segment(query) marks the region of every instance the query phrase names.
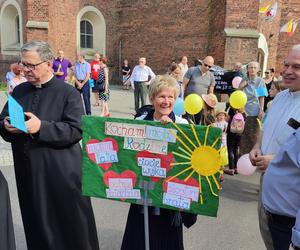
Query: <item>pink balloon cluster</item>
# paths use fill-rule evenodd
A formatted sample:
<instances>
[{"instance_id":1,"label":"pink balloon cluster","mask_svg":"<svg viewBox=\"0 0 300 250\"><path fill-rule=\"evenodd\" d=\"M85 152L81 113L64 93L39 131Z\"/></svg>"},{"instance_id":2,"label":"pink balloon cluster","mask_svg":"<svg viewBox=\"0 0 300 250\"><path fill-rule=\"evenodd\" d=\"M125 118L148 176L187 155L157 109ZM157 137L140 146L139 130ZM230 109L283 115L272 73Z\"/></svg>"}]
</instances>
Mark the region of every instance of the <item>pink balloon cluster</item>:
<instances>
[{"instance_id":1,"label":"pink balloon cluster","mask_svg":"<svg viewBox=\"0 0 300 250\"><path fill-rule=\"evenodd\" d=\"M252 165L251 160L250 162L249 154L243 154L239 159L237 163L237 170L239 174L247 176L251 175L255 172L256 168L256 167Z\"/></svg>"}]
</instances>

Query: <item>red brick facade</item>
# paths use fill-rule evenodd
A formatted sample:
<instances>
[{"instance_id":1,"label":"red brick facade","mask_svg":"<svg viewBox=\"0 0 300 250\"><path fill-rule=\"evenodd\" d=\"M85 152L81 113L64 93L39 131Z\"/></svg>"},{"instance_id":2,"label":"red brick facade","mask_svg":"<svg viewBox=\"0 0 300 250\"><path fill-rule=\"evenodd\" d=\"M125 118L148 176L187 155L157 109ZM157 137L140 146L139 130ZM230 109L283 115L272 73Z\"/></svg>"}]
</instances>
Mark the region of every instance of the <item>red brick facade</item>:
<instances>
[{"instance_id":1,"label":"red brick facade","mask_svg":"<svg viewBox=\"0 0 300 250\"><path fill-rule=\"evenodd\" d=\"M279 28L292 17L300 16L300 0L278 0L279 8L275 19L270 22L265 21L262 14L258 12L259 8L269 3L273 4L275 0L258 1L240 0L200 0L188 1L184 0L172 1L161 1L147 0L143 1L123 0L112 1L96 0L66 0L62 1L30 0L25 1L17 0L22 10L23 26L23 41L25 42L35 39L47 40L53 47L55 51L59 48L63 49L68 58L75 61L77 49L77 16L80 10L86 6L92 6L99 10L104 17L106 26L106 46L105 53L109 58L114 80L118 74L120 59L127 58L132 66L136 64L139 57L143 56L147 57L147 62L157 74L166 72L168 65L173 61L178 61L182 55L187 55L191 66L196 58L201 58L211 54L215 59L216 64L229 68L237 61L244 63L257 59L260 52L258 47L259 33L263 34L267 42L268 56L268 67L274 67L280 71L282 61L293 44L300 43L300 27L296 30L296 34L290 38L284 33L279 34ZM3 71L7 71L7 62L16 60L16 56L7 56L0 54L0 64L1 78L3 78ZM25 27L28 21L48 22L49 28L39 28ZM257 36L247 35L232 35L228 30L236 32L246 30L258 34ZM6 2L0 0L0 8Z\"/></svg>"},{"instance_id":2,"label":"red brick facade","mask_svg":"<svg viewBox=\"0 0 300 250\"><path fill-rule=\"evenodd\" d=\"M300 43L300 25L299 23L295 33L292 37L287 37L289 36L285 33L280 33L278 41L278 51L274 60L274 64L277 70L280 70L282 67L282 63L284 59L288 53L289 49L294 45ZM281 3L281 17L280 24L281 26L288 22L291 18L294 18L294 20L300 17L300 1L298 0L282 0Z\"/></svg>"}]
</instances>

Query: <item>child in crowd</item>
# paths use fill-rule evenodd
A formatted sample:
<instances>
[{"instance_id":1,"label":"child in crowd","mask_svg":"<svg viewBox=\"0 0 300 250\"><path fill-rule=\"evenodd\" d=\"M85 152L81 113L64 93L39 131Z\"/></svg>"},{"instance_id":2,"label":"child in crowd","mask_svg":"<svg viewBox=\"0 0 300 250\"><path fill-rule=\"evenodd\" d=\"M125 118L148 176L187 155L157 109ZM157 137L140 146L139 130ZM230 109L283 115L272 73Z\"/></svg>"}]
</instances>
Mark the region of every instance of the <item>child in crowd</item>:
<instances>
[{"instance_id":1,"label":"child in crowd","mask_svg":"<svg viewBox=\"0 0 300 250\"><path fill-rule=\"evenodd\" d=\"M271 84L269 91L269 101L267 105L266 110L263 117L262 123L264 124L265 121L267 117L268 112L271 106L273 100L278 93L285 89L282 81L273 81Z\"/></svg>"},{"instance_id":2,"label":"child in crowd","mask_svg":"<svg viewBox=\"0 0 300 250\"><path fill-rule=\"evenodd\" d=\"M215 112L215 108L217 104L218 103L217 98L214 94L210 93L211 94L203 95L202 94L202 98L204 102L201 118L200 123L202 125L209 126L207 125L212 125L216 120Z\"/></svg>"},{"instance_id":3,"label":"child in crowd","mask_svg":"<svg viewBox=\"0 0 300 250\"><path fill-rule=\"evenodd\" d=\"M222 146L227 146L226 139L226 135L228 123L226 120L227 116L227 113L223 110L221 110L216 113L216 122L212 124L215 125L213 126L220 128L222 131Z\"/></svg>"},{"instance_id":4,"label":"child in crowd","mask_svg":"<svg viewBox=\"0 0 300 250\"><path fill-rule=\"evenodd\" d=\"M231 107L228 107L227 111L228 115L227 137L227 147L228 153L229 169L224 169L224 173L231 175L238 174L237 169L237 162L239 158L239 150L241 138L241 136L244 130L245 124L246 114L242 108L238 110Z\"/></svg>"},{"instance_id":5,"label":"child in crowd","mask_svg":"<svg viewBox=\"0 0 300 250\"><path fill-rule=\"evenodd\" d=\"M216 122L212 125L219 128L222 130L222 142L221 147L224 147L224 149L221 149L227 151L226 136L227 129L228 123L226 120L227 116L227 113L223 110L219 110L221 111L217 111L216 116ZM219 178L221 182L224 180L223 175L222 173ZM224 170L224 166L222 166L221 170Z\"/></svg>"}]
</instances>

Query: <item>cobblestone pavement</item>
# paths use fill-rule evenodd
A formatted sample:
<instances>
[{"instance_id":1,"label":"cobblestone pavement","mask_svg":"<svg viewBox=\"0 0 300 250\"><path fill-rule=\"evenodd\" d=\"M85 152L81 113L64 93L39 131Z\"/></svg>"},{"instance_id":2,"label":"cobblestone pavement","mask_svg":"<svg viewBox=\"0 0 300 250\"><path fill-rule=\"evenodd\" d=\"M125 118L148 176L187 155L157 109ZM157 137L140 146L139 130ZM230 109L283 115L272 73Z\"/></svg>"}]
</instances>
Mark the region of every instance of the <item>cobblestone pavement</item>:
<instances>
[{"instance_id":1,"label":"cobblestone pavement","mask_svg":"<svg viewBox=\"0 0 300 250\"><path fill-rule=\"evenodd\" d=\"M259 173L256 173L250 177L236 176L225 176L225 180L222 186L223 188L220 198L220 204L218 217L214 218L202 216L198 216L198 222L190 229L184 229L184 242L186 250L265 250L259 232L257 214L257 206L259 182ZM101 199L92 199L100 245L102 250L119 250L126 222L129 204ZM15 181L11 151L9 144L0 139L0 168L7 180L9 184L16 240L17 246L17 250L27 250L26 245L22 221L21 219ZM127 91L114 88L111 91L111 97L110 108L112 117L116 117L131 118L134 111L133 108L133 96L132 91ZM5 95L0 92L0 107L1 109L6 101ZM92 107L92 114L99 115L100 111L99 107Z\"/></svg>"}]
</instances>

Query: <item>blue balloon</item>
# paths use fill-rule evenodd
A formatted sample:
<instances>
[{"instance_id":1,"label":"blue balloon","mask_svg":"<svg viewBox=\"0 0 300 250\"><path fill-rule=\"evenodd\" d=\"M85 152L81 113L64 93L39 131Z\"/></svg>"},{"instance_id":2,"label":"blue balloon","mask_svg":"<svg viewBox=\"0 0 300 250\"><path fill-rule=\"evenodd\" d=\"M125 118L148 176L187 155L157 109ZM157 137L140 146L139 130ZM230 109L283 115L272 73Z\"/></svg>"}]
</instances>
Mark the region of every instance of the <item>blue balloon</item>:
<instances>
[{"instance_id":1,"label":"blue balloon","mask_svg":"<svg viewBox=\"0 0 300 250\"><path fill-rule=\"evenodd\" d=\"M173 112L176 114L174 115L181 116L184 112L184 102L182 98L177 98L176 102L174 103Z\"/></svg>"}]
</instances>

